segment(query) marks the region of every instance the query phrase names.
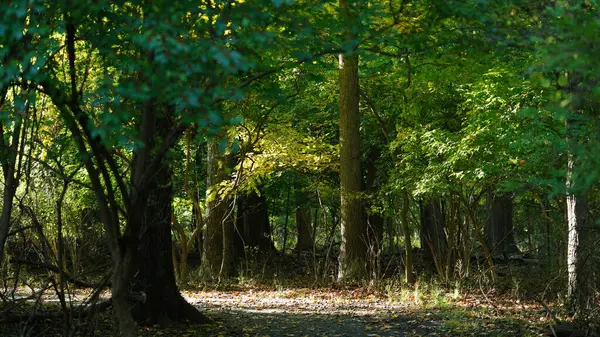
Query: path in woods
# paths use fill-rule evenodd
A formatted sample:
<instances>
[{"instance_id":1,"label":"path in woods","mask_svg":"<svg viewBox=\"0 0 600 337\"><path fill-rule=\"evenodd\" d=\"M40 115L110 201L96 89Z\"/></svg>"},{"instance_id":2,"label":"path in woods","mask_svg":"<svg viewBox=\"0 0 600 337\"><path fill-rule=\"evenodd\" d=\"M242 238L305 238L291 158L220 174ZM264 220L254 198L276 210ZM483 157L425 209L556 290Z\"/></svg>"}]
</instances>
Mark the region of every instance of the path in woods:
<instances>
[{"instance_id":1,"label":"path in woods","mask_svg":"<svg viewBox=\"0 0 600 337\"><path fill-rule=\"evenodd\" d=\"M398 303L352 291L318 291L306 289L278 291L246 291L186 293L186 298L216 321L216 327L207 335L228 336L449 336L463 335L482 336L537 336L536 329L532 327L528 328L526 323L521 320L507 320L477 317L468 313L456 319L457 329L452 329L453 322L448 323L447 318L440 318L440 309L422 310L416 311Z\"/></svg>"},{"instance_id":2,"label":"path in woods","mask_svg":"<svg viewBox=\"0 0 600 337\"><path fill-rule=\"evenodd\" d=\"M200 326L181 323L167 328L155 326L141 327L141 336L175 336L179 337L232 336L314 337L321 336L492 336L544 336L543 330L551 320L546 315L540 314L540 308L538 304L519 302L509 298L470 295L456 296L440 295L443 300L428 299L421 293L413 292L404 294L403 301L389 299L384 295L376 295L360 290L306 289L266 290L245 288L237 291L183 291L183 297L214 320L214 324ZM98 325L97 336L108 336L114 325L113 316L107 313ZM43 336L61 336L60 320L48 321ZM56 304L57 299L50 293L41 298L45 304ZM72 295L75 302L81 302L85 297L86 291L78 291ZM105 293L102 297L107 299L110 295Z\"/></svg>"}]
</instances>

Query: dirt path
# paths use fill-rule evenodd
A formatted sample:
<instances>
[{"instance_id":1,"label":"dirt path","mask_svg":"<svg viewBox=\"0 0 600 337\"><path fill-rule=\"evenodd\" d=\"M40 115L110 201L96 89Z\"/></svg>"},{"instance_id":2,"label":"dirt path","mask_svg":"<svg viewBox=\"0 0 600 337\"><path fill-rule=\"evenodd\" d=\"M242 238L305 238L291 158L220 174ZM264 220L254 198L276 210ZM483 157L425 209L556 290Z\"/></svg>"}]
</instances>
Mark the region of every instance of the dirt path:
<instances>
[{"instance_id":1,"label":"dirt path","mask_svg":"<svg viewBox=\"0 0 600 337\"><path fill-rule=\"evenodd\" d=\"M511 319L477 316L469 312L437 309L425 310L415 310L401 304L370 296L365 296L349 291L320 291L301 289L284 291L216 292L188 293L186 298L216 321L216 327L206 335L225 336L272 336L276 337L293 336L539 336L539 330L528 326L526 322L520 319Z\"/></svg>"},{"instance_id":2,"label":"dirt path","mask_svg":"<svg viewBox=\"0 0 600 337\"><path fill-rule=\"evenodd\" d=\"M414 292L405 294L407 298L391 300L384 296L357 290L305 289L291 289L278 291L244 288L238 291L191 291L182 293L185 298L214 320L214 324L204 325L176 324L168 328L155 326L141 327L141 336L195 337L216 336L228 337L257 336L289 337L346 336L496 336L545 336L542 332L549 322L541 313L535 303L520 303L510 299L495 298L492 304L488 297L467 296L456 297L427 298ZM110 336L114 326L114 317L108 313L100 319L94 336ZM60 320L37 323L42 336L61 336ZM19 326L7 326L5 330L0 330L0 336L10 336L19 331ZM55 298L49 294L42 298L44 303L58 308ZM85 297L86 291L80 291L73 295L74 302L81 302Z\"/></svg>"}]
</instances>

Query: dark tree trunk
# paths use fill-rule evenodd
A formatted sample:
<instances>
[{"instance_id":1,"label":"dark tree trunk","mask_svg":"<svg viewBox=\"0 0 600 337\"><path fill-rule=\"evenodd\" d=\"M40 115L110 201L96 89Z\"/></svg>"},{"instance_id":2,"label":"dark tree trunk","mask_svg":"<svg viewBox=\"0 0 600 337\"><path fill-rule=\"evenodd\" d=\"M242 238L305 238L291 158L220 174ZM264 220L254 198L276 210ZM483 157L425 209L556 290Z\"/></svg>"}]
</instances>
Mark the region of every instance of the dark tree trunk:
<instances>
[{"instance_id":1,"label":"dark tree trunk","mask_svg":"<svg viewBox=\"0 0 600 337\"><path fill-rule=\"evenodd\" d=\"M282 245L281 254L284 255L286 254L287 246L288 233L289 213L290 196L291 188L288 188L286 202L286 206L285 219L283 231L283 241Z\"/></svg>"},{"instance_id":2,"label":"dark tree trunk","mask_svg":"<svg viewBox=\"0 0 600 337\"><path fill-rule=\"evenodd\" d=\"M295 251L311 251L313 248L312 227L311 220L311 214L310 209L307 205L308 200L305 193L297 190L296 195L296 206L295 219L297 230L297 243L295 247Z\"/></svg>"},{"instance_id":3,"label":"dark tree trunk","mask_svg":"<svg viewBox=\"0 0 600 337\"><path fill-rule=\"evenodd\" d=\"M420 237L421 248L424 250L424 255L425 259L431 262L440 261L445 261L447 246L447 239L444 230L444 221L440 205L440 202L438 198L434 198L426 203L421 203L421 212L420 216L421 220Z\"/></svg>"},{"instance_id":4,"label":"dark tree trunk","mask_svg":"<svg viewBox=\"0 0 600 337\"><path fill-rule=\"evenodd\" d=\"M310 210L304 206L298 206L296 209L295 219L297 230L297 243L295 247L295 251L310 251L313 247L311 215Z\"/></svg>"},{"instance_id":5,"label":"dark tree trunk","mask_svg":"<svg viewBox=\"0 0 600 337\"><path fill-rule=\"evenodd\" d=\"M488 196L489 218L486 224L486 244L492 255L497 255L501 254L504 256L508 254L519 252L514 238L513 221L513 196L509 193L503 193L497 192L495 195L490 192Z\"/></svg>"},{"instance_id":6,"label":"dark tree trunk","mask_svg":"<svg viewBox=\"0 0 600 337\"><path fill-rule=\"evenodd\" d=\"M171 173L167 165L162 165L149 187L146 210L142 227L142 236L140 241L137 262L138 269L133 282L133 290L145 293L145 301L137 303L132 310L133 315L137 322L148 324L159 324L163 326L167 326L176 321L187 320L198 322L206 322L207 318L183 299L179 292L175 279L173 262L171 254L172 250L171 227L171 217L173 213L172 205L173 195L171 181Z\"/></svg>"},{"instance_id":7,"label":"dark tree trunk","mask_svg":"<svg viewBox=\"0 0 600 337\"><path fill-rule=\"evenodd\" d=\"M201 262L201 258L203 253L203 231L199 231L196 238L191 250L190 253L195 252ZM199 214L200 210L196 207L192 205L192 219L190 231L193 232L196 226L199 219L201 220L203 215Z\"/></svg>"},{"instance_id":8,"label":"dark tree trunk","mask_svg":"<svg viewBox=\"0 0 600 337\"><path fill-rule=\"evenodd\" d=\"M18 183L14 177L14 166L4 174L6 183L4 187L3 196L3 201L2 212L0 218L0 266L4 260L4 255L5 247L9 232L10 228L11 221L11 217L13 206L13 201Z\"/></svg>"},{"instance_id":9,"label":"dark tree trunk","mask_svg":"<svg viewBox=\"0 0 600 337\"><path fill-rule=\"evenodd\" d=\"M236 228L241 234L241 240L245 248L254 248L261 252L271 252L275 250L271 237L271 230L269 220L268 206L265 198L263 194L259 196L254 190L247 195L239 198L238 209L238 213L236 223Z\"/></svg>"},{"instance_id":10,"label":"dark tree trunk","mask_svg":"<svg viewBox=\"0 0 600 337\"><path fill-rule=\"evenodd\" d=\"M4 260L5 245L7 240L10 229L13 206L13 202L19 182L21 172L23 157L23 143L25 136L22 132L27 133L27 127L22 125L29 109L29 102L25 107L25 111L19 111L14 113L13 134L9 144L5 143L4 134L0 140L0 150L4 152L6 156L1 164L4 181L2 212L0 218L0 266ZM0 93L0 109L3 108L7 98L8 88L3 88ZM0 125L3 131L8 126ZM17 155L20 147L21 153ZM16 165L19 160L19 166Z\"/></svg>"},{"instance_id":11,"label":"dark tree trunk","mask_svg":"<svg viewBox=\"0 0 600 337\"><path fill-rule=\"evenodd\" d=\"M403 198L402 207L400 215L400 219L404 238L405 250L405 272L406 282L409 284L414 284L415 281L413 271L412 244L412 235L409 224L408 220L409 204L409 196L407 191L403 189L402 194Z\"/></svg>"},{"instance_id":12,"label":"dark tree trunk","mask_svg":"<svg viewBox=\"0 0 600 337\"><path fill-rule=\"evenodd\" d=\"M237 201L234 225L234 229L233 248L235 256L236 261L243 258L246 258L246 253L245 248L246 246L244 232L244 206L243 204L244 200L244 196L238 196Z\"/></svg>"},{"instance_id":13,"label":"dark tree trunk","mask_svg":"<svg viewBox=\"0 0 600 337\"><path fill-rule=\"evenodd\" d=\"M367 239L369 259L369 270L372 277L376 279L380 277L380 253L383 242L384 222L383 216L379 213L373 211L375 192L376 194L378 188L377 175L378 175L377 162L380 158L381 154L378 149L373 148L369 152L367 158L367 162L365 166L365 177L363 190L368 191L370 195L370 202L365 205L365 217L367 221Z\"/></svg>"},{"instance_id":14,"label":"dark tree trunk","mask_svg":"<svg viewBox=\"0 0 600 337\"><path fill-rule=\"evenodd\" d=\"M366 228L363 218L363 209L360 197L361 187L360 122L359 99L358 58L356 53L345 55L339 55L339 100L340 122L340 183L341 201L340 206L341 240L338 279L342 281L349 280L363 280L367 274L367 245ZM355 36L354 32L357 14L355 3L340 0L339 4L342 20L346 21L345 33L347 40L354 40Z\"/></svg>"}]
</instances>

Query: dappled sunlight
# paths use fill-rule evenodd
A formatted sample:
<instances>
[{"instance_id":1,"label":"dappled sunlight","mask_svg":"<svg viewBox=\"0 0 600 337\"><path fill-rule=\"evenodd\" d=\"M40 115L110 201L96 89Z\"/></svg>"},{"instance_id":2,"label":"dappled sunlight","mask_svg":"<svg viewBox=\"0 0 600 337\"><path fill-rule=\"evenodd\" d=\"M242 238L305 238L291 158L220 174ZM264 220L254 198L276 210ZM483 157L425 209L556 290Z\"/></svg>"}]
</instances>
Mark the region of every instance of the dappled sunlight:
<instances>
[{"instance_id":1,"label":"dappled sunlight","mask_svg":"<svg viewBox=\"0 0 600 337\"><path fill-rule=\"evenodd\" d=\"M251 311L258 311L272 313L285 312L335 314L340 315L370 316L384 312L391 313L406 310L407 306L401 303L385 301L372 295L363 296L357 292L328 290L294 289L278 291L269 291L265 290L255 291L240 291L222 292L218 291L198 292L183 292L187 300L201 308L216 308L223 307Z\"/></svg>"}]
</instances>

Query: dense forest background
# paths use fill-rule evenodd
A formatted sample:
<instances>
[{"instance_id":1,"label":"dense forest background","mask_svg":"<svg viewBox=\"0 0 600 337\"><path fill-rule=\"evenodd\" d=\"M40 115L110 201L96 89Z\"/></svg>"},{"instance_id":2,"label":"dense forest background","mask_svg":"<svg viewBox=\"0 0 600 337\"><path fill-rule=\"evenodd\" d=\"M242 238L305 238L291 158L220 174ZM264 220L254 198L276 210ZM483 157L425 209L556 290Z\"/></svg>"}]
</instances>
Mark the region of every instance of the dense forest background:
<instances>
[{"instance_id":1,"label":"dense forest background","mask_svg":"<svg viewBox=\"0 0 600 337\"><path fill-rule=\"evenodd\" d=\"M535 301L579 325L576 333L597 334L600 152L600 12L594 0L470 0L466 1L410 0L353 1L345 0L60 1L20 0L0 4L0 146L2 206L0 221L1 307L6 323L22 322L31 308L43 308L42 293L56 296L61 335L89 335L83 322L111 308L118 335L135 336L139 326L183 321L206 322L212 320L181 297L180 289L227 286L254 280L265 283L336 287L342 284L407 290L432 281L444 289L496 289L516 300ZM79 288L92 289L85 302L75 305L69 295ZM110 300L101 301L103 289L110 289ZM19 296L29 286L32 294Z\"/></svg>"}]
</instances>

